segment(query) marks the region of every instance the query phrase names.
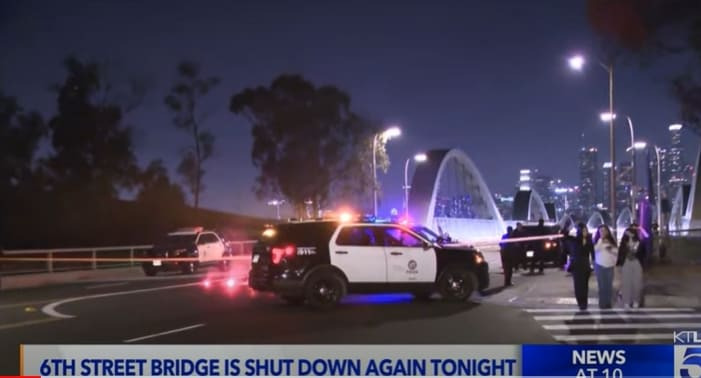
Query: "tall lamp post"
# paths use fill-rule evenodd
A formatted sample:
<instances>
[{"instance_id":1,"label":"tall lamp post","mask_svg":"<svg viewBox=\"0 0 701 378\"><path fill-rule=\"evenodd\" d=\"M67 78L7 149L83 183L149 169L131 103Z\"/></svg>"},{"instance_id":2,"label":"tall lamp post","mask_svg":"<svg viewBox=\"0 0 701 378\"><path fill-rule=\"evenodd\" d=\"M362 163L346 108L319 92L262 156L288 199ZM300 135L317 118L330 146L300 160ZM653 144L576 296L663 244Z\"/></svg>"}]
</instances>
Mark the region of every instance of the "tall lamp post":
<instances>
[{"instance_id":1,"label":"tall lamp post","mask_svg":"<svg viewBox=\"0 0 701 378\"><path fill-rule=\"evenodd\" d=\"M404 174L404 187L403 185L404 193L404 213L405 219L409 219L409 204L408 200L410 187L408 181L408 170L409 164L412 159L408 157L405 163ZM417 163L425 162L427 159L427 155L423 153L419 153L414 156L413 160Z\"/></svg>"},{"instance_id":2,"label":"tall lamp post","mask_svg":"<svg viewBox=\"0 0 701 378\"><path fill-rule=\"evenodd\" d=\"M615 189L615 140L613 124L614 126L614 117L609 117L608 121L609 125L609 142L611 167L609 187L610 193L610 207L611 219L615 221L616 200ZM609 85L609 114L613 115L613 65L600 62L597 63L608 73ZM569 65L573 70L581 71L586 62L584 57L581 55L572 56L568 61Z\"/></svg>"},{"instance_id":3,"label":"tall lamp post","mask_svg":"<svg viewBox=\"0 0 701 378\"><path fill-rule=\"evenodd\" d=\"M661 169L660 148L656 146L653 146L655 151L657 163L657 193L656 197L657 217L658 230L662 233L662 217L661 198L662 194L661 189Z\"/></svg>"},{"instance_id":4,"label":"tall lamp post","mask_svg":"<svg viewBox=\"0 0 701 378\"><path fill-rule=\"evenodd\" d=\"M660 156L661 148L655 145L651 145L655 152L657 167L656 171L657 175L656 180L656 203L657 223L659 231L662 232L662 219L661 198L662 194L661 189L661 158ZM647 147L647 144L644 142L637 142L635 145L636 149L642 149Z\"/></svg>"},{"instance_id":5,"label":"tall lamp post","mask_svg":"<svg viewBox=\"0 0 701 378\"><path fill-rule=\"evenodd\" d=\"M279 200L275 199L275 200L268 201L267 205L276 207L276 208L277 219L280 220L281 219L280 210L280 206L284 204L285 202L285 200Z\"/></svg>"},{"instance_id":6,"label":"tall lamp post","mask_svg":"<svg viewBox=\"0 0 701 378\"><path fill-rule=\"evenodd\" d=\"M376 154L378 141L384 144L389 140L393 138L397 137L401 135L401 129L398 127L391 127L386 130L373 136L373 152L372 156L373 184L373 215L377 218L378 198L378 191L377 168Z\"/></svg>"}]
</instances>

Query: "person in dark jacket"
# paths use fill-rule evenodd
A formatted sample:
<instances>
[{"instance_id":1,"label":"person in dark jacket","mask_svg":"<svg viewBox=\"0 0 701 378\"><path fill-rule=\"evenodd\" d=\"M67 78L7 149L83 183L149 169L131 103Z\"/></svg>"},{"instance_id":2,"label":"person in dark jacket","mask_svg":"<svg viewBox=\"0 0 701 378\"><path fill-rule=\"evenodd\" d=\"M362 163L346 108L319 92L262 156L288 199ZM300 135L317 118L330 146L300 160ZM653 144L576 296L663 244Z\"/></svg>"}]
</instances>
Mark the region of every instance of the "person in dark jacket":
<instances>
[{"instance_id":1,"label":"person in dark jacket","mask_svg":"<svg viewBox=\"0 0 701 378\"><path fill-rule=\"evenodd\" d=\"M543 275L544 271L544 258L545 250L544 246L546 241L545 239L539 239L531 242L534 250L534 255L530 262L530 273L534 275L536 264L538 267L538 273ZM538 225L535 231L535 236L545 236L549 234L548 230L544 225L544 220L539 218Z\"/></svg>"},{"instance_id":2,"label":"person in dark jacket","mask_svg":"<svg viewBox=\"0 0 701 378\"><path fill-rule=\"evenodd\" d=\"M594 259L594 246L591 235L584 223L578 223L577 228L576 237L567 236L565 242L568 246L570 257L569 269L572 273L575 295L579 308L583 311L587 309L588 305L589 278L592 270L592 262Z\"/></svg>"},{"instance_id":3,"label":"person in dark jacket","mask_svg":"<svg viewBox=\"0 0 701 378\"><path fill-rule=\"evenodd\" d=\"M645 245L641 240L637 228L633 225L626 230L621 240L617 262L617 266L621 267L621 292L623 304L625 308L635 308L639 307L642 301L643 293L643 265L646 259L646 252Z\"/></svg>"},{"instance_id":4,"label":"person in dark jacket","mask_svg":"<svg viewBox=\"0 0 701 378\"><path fill-rule=\"evenodd\" d=\"M514 243L506 242L501 242L500 245L500 252L502 265L503 269L504 279L504 287L512 286L512 279L514 264L516 260ZM506 234L502 235L502 240L505 240L511 238L513 233L513 227L509 226L508 225Z\"/></svg>"},{"instance_id":5,"label":"person in dark jacket","mask_svg":"<svg viewBox=\"0 0 701 378\"><path fill-rule=\"evenodd\" d=\"M514 259L514 264L515 270L518 270L519 264L525 272L526 266L526 251L528 242L512 242L513 246L512 255ZM516 229L513 230L511 238L519 238L528 237L522 223L517 222Z\"/></svg>"}]
</instances>

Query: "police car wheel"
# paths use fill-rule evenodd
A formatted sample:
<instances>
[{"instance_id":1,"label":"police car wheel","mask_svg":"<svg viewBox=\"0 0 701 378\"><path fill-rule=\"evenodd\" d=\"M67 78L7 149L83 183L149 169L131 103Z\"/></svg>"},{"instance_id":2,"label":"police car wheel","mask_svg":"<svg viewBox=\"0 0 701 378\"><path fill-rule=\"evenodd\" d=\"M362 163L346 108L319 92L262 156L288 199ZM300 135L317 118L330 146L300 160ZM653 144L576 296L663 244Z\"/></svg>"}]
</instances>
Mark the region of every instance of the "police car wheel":
<instances>
[{"instance_id":1,"label":"police car wheel","mask_svg":"<svg viewBox=\"0 0 701 378\"><path fill-rule=\"evenodd\" d=\"M151 277L156 275L157 274L157 270L153 267L149 266L144 266L143 269L145 275Z\"/></svg>"},{"instance_id":2,"label":"police car wheel","mask_svg":"<svg viewBox=\"0 0 701 378\"><path fill-rule=\"evenodd\" d=\"M322 309L330 308L338 304L346 292L346 284L342 277L333 272L319 272L310 277L305 286L305 296L307 301L311 306Z\"/></svg>"},{"instance_id":3,"label":"police car wheel","mask_svg":"<svg viewBox=\"0 0 701 378\"><path fill-rule=\"evenodd\" d=\"M293 296L281 295L280 298L281 299L288 304L293 305L299 305L303 304L305 300L305 296Z\"/></svg>"},{"instance_id":4,"label":"police car wheel","mask_svg":"<svg viewBox=\"0 0 701 378\"><path fill-rule=\"evenodd\" d=\"M442 274L438 284L440 294L444 300L457 302L461 301L465 301L469 299L474 291L476 286L476 278L474 274L467 269L458 267L449 268Z\"/></svg>"}]
</instances>

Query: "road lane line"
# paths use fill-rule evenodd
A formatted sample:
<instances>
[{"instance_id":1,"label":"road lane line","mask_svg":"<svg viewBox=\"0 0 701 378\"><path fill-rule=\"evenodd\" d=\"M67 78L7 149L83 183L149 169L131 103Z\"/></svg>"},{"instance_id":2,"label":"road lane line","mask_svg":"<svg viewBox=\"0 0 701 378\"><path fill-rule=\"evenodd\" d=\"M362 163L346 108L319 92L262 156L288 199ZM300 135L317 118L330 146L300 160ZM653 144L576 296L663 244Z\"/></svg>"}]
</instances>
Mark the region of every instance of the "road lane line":
<instances>
[{"instance_id":1,"label":"road lane line","mask_svg":"<svg viewBox=\"0 0 701 378\"><path fill-rule=\"evenodd\" d=\"M692 329L701 328L701 323L630 323L618 324L604 323L606 324L597 323L595 324L567 324L543 325L543 328L547 330L561 331L572 330L602 330L625 329L663 329L667 328L676 329Z\"/></svg>"},{"instance_id":2,"label":"road lane line","mask_svg":"<svg viewBox=\"0 0 701 378\"><path fill-rule=\"evenodd\" d=\"M7 309L17 307L23 307L28 306L37 305L45 303L49 303L53 301L59 300L62 298L56 298L52 299L49 299L36 301L26 302L22 302L7 304L0 305L0 309Z\"/></svg>"},{"instance_id":3,"label":"road lane line","mask_svg":"<svg viewBox=\"0 0 701 378\"><path fill-rule=\"evenodd\" d=\"M85 287L86 290L96 289L109 287L122 286L129 284L129 282L117 282L115 283L109 283L96 285L88 286Z\"/></svg>"},{"instance_id":4,"label":"road lane line","mask_svg":"<svg viewBox=\"0 0 701 378\"><path fill-rule=\"evenodd\" d=\"M172 334L189 330L205 326L204 322L199 324L197 324L180 328L162 332L148 335L140 337L124 340L124 343L130 343L144 340L154 338L161 336Z\"/></svg>"},{"instance_id":5,"label":"road lane line","mask_svg":"<svg viewBox=\"0 0 701 378\"><path fill-rule=\"evenodd\" d=\"M534 320L539 321L564 321L587 320L618 319L620 320L625 319L679 319L683 318L694 319L701 319L701 314L663 314L641 313L600 314L590 314L582 313L584 314L561 315L533 316Z\"/></svg>"},{"instance_id":6,"label":"road lane line","mask_svg":"<svg viewBox=\"0 0 701 378\"><path fill-rule=\"evenodd\" d=\"M73 315L63 314L57 311L56 308L62 305L69 303L80 301L114 296L134 294L180 288L200 285L199 282L185 284L164 286L153 288L114 292L69 298L57 301L46 305L42 308L42 312L47 315L56 318L66 319L76 317Z\"/></svg>"},{"instance_id":7,"label":"road lane line","mask_svg":"<svg viewBox=\"0 0 701 378\"><path fill-rule=\"evenodd\" d=\"M52 318L46 318L42 319L26 321L25 321L14 323L4 324L0 324L0 331L10 329L39 324L52 322L61 320L62 319Z\"/></svg>"},{"instance_id":8,"label":"road lane line","mask_svg":"<svg viewBox=\"0 0 701 378\"><path fill-rule=\"evenodd\" d=\"M692 312L696 310L692 308L633 308L631 309L612 309L602 310L598 309L586 310L586 311L606 313L618 313L622 312L625 313L630 312L635 313L658 312ZM564 313L571 312L582 312L582 310L574 308L544 308L542 309L525 309L524 311L531 313L556 313L560 312Z\"/></svg>"},{"instance_id":9,"label":"road lane line","mask_svg":"<svg viewBox=\"0 0 701 378\"><path fill-rule=\"evenodd\" d=\"M672 333L657 333L655 334L623 334L601 335L557 335L553 336L557 341L564 342L590 341L599 342L626 341L660 340L667 341L671 343L673 339Z\"/></svg>"}]
</instances>

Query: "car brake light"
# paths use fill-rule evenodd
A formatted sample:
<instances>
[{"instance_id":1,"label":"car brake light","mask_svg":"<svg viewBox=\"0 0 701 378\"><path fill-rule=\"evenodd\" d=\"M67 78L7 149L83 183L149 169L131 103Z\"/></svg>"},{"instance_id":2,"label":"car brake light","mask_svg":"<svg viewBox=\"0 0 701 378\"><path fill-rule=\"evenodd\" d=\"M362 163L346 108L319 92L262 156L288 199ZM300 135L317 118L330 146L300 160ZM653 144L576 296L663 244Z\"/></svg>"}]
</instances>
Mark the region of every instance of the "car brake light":
<instances>
[{"instance_id":1,"label":"car brake light","mask_svg":"<svg viewBox=\"0 0 701 378\"><path fill-rule=\"evenodd\" d=\"M278 264L282 261L283 257L291 257L296 254L296 250L295 246L289 245L291 246L279 247L275 247L271 249L272 256L272 260L273 264Z\"/></svg>"}]
</instances>

